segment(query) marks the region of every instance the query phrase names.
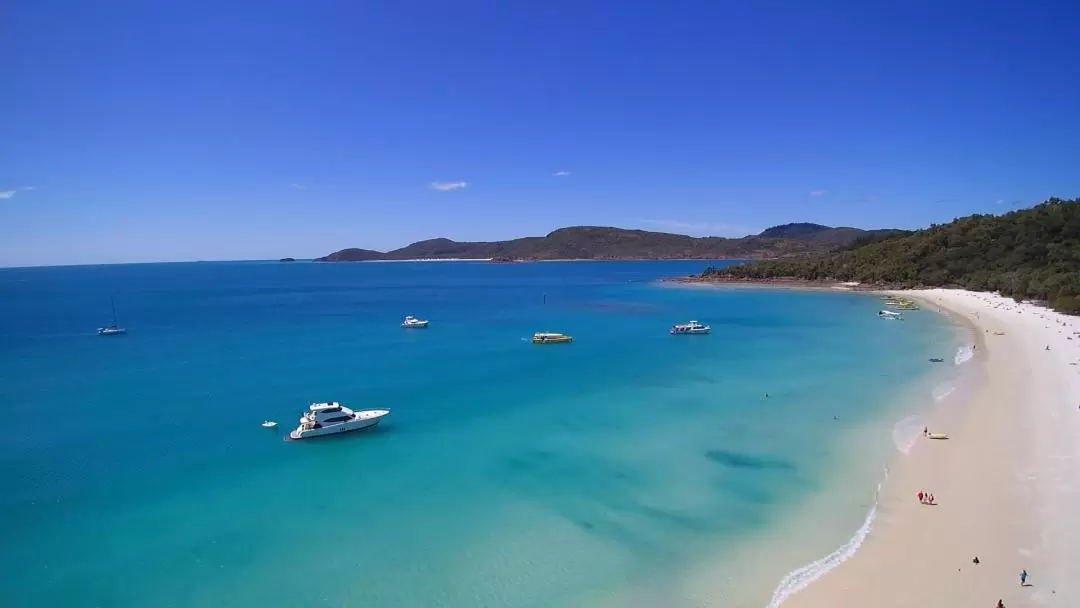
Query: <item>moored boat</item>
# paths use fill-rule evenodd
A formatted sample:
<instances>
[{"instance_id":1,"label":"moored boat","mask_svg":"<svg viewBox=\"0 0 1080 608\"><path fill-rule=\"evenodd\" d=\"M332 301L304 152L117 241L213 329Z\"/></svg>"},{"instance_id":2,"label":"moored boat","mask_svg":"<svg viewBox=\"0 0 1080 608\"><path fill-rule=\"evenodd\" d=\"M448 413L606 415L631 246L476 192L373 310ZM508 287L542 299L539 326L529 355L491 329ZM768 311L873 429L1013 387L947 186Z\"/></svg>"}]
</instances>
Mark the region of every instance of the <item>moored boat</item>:
<instances>
[{"instance_id":1,"label":"moored boat","mask_svg":"<svg viewBox=\"0 0 1080 608\"><path fill-rule=\"evenodd\" d=\"M698 335L710 333L712 327L702 324L695 320L691 320L686 323L673 325L669 331L670 335Z\"/></svg>"},{"instance_id":2,"label":"moored boat","mask_svg":"<svg viewBox=\"0 0 1080 608\"><path fill-rule=\"evenodd\" d=\"M887 319L892 320L903 320L903 316L902 313L885 310L881 310L878 314L879 318Z\"/></svg>"},{"instance_id":3,"label":"moored boat","mask_svg":"<svg viewBox=\"0 0 1080 608\"><path fill-rule=\"evenodd\" d=\"M535 332L531 341L535 344L568 343L572 342L572 336L559 333L549 332Z\"/></svg>"},{"instance_id":4,"label":"moored boat","mask_svg":"<svg viewBox=\"0 0 1080 608\"><path fill-rule=\"evenodd\" d=\"M122 335L126 333L126 329L119 326L117 322L117 318L115 305L115 301L111 300L112 308L113 324L98 328L97 333L102 336Z\"/></svg>"},{"instance_id":5,"label":"moored boat","mask_svg":"<svg viewBox=\"0 0 1080 608\"><path fill-rule=\"evenodd\" d=\"M421 320L414 317L410 315L411 316L405 316L401 324L402 328L426 328L430 322L427 320Z\"/></svg>"},{"instance_id":6,"label":"moored boat","mask_svg":"<svg viewBox=\"0 0 1080 608\"><path fill-rule=\"evenodd\" d=\"M353 410L336 402L324 402L320 403L312 403L307 411L300 417L299 426L288 434L290 438L296 440L365 429L377 425L391 410L385 409Z\"/></svg>"}]
</instances>

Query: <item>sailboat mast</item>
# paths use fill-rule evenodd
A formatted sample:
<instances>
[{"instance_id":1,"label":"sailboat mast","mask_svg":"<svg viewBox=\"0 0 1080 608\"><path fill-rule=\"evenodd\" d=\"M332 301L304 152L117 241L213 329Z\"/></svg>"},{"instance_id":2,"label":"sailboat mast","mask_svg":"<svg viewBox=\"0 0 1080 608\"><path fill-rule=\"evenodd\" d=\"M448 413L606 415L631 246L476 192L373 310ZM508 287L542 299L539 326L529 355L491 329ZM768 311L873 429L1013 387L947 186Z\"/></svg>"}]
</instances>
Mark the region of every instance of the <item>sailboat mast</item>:
<instances>
[{"instance_id":1,"label":"sailboat mast","mask_svg":"<svg viewBox=\"0 0 1080 608\"><path fill-rule=\"evenodd\" d=\"M117 318L115 306L115 302L114 298L110 298L111 302L113 321L113 326L117 326L118 325L117 320Z\"/></svg>"}]
</instances>

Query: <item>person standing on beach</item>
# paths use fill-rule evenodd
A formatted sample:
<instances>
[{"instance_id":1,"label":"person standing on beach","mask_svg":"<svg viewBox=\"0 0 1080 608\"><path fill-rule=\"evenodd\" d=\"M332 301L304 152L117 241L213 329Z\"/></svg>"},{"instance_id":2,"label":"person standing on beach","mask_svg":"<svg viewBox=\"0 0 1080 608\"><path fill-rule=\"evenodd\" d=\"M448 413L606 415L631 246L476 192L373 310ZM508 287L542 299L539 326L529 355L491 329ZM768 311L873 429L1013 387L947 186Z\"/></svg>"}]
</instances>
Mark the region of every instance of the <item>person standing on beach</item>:
<instances>
[{"instance_id":1,"label":"person standing on beach","mask_svg":"<svg viewBox=\"0 0 1080 608\"><path fill-rule=\"evenodd\" d=\"M924 493L921 489L917 494L918 500L919 498L920 503L924 503Z\"/></svg>"},{"instance_id":2,"label":"person standing on beach","mask_svg":"<svg viewBox=\"0 0 1080 608\"><path fill-rule=\"evenodd\" d=\"M1021 586L1024 586L1028 577L1028 573L1027 573L1026 569L1023 569L1020 574L1020 582Z\"/></svg>"}]
</instances>

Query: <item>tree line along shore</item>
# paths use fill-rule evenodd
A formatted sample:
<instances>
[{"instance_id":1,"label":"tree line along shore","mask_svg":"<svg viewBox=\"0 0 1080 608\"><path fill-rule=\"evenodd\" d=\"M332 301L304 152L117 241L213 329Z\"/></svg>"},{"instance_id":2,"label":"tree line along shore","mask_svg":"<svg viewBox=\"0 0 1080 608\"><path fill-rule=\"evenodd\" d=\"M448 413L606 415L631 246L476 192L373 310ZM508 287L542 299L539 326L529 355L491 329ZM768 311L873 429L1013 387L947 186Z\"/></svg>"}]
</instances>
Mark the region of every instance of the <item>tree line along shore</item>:
<instances>
[{"instance_id":1,"label":"tree line along shore","mask_svg":"<svg viewBox=\"0 0 1080 608\"><path fill-rule=\"evenodd\" d=\"M711 267L689 280L706 282L829 283L852 282L864 287L899 289L938 287L953 287L976 291L998 292L1017 301L1028 300L1044 302L1061 313L1080 314L1080 199L1051 198L1036 206L999 215L977 214L909 233L886 232L870 234L831 251L789 258L764 260L724 267Z\"/></svg>"}]
</instances>

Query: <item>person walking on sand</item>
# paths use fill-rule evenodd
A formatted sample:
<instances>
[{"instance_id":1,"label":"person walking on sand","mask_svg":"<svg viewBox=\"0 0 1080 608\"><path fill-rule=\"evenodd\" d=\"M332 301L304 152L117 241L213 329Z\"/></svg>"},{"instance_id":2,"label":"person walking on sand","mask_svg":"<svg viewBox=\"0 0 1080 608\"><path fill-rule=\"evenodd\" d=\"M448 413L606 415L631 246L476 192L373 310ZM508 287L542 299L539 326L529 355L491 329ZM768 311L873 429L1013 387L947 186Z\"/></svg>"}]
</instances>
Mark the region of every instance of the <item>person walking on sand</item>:
<instances>
[{"instance_id":1,"label":"person walking on sand","mask_svg":"<svg viewBox=\"0 0 1080 608\"><path fill-rule=\"evenodd\" d=\"M1023 569L1020 574L1020 582L1021 586L1024 586L1028 577L1028 573L1027 573L1026 569Z\"/></svg>"},{"instance_id":2,"label":"person walking on sand","mask_svg":"<svg viewBox=\"0 0 1080 608\"><path fill-rule=\"evenodd\" d=\"M924 493L921 489L917 494L920 503L924 503Z\"/></svg>"},{"instance_id":3,"label":"person walking on sand","mask_svg":"<svg viewBox=\"0 0 1080 608\"><path fill-rule=\"evenodd\" d=\"M933 505L934 503L934 496L931 492L928 496L927 503Z\"/></svg>"}]
</instances>

